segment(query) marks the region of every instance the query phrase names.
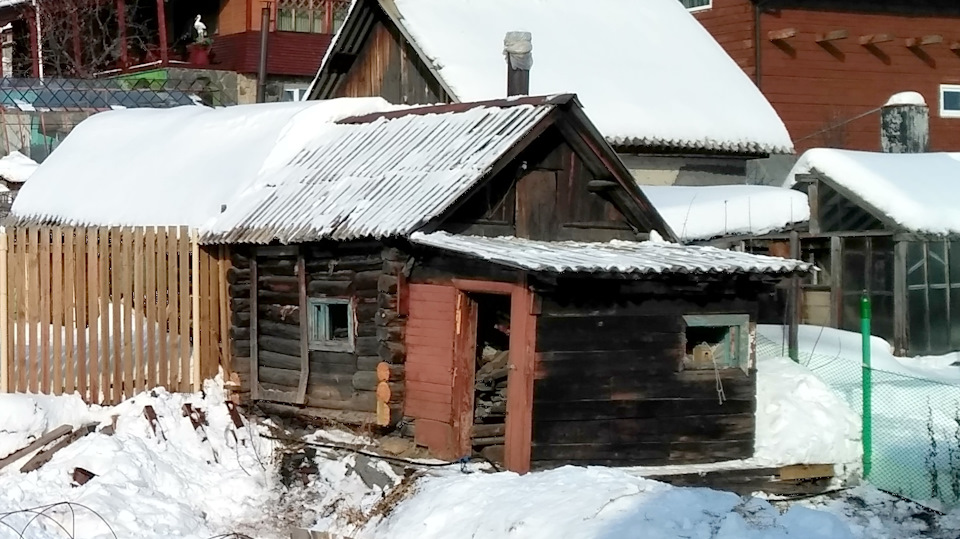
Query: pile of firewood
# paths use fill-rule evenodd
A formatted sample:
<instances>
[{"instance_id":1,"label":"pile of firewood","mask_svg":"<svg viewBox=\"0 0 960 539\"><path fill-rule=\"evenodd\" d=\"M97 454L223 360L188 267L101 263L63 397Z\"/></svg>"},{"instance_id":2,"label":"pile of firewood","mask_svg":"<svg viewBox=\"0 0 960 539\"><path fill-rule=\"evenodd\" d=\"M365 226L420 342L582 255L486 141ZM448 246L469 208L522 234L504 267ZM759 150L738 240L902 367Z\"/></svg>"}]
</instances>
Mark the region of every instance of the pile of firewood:
<instances>
[{"instance_id":1,"label":"pile of firewood","mask_svg":"<svg viewBox=\"0 0 960 539\"><path fill-rule=\"evenodd\" d=\"M494 446L501 446L504 442L507 389L509 351L486 346L478 359L478 368L475 378L475 405L474 414L473 445L478 451Z\"/></svg>"}]
</instances>

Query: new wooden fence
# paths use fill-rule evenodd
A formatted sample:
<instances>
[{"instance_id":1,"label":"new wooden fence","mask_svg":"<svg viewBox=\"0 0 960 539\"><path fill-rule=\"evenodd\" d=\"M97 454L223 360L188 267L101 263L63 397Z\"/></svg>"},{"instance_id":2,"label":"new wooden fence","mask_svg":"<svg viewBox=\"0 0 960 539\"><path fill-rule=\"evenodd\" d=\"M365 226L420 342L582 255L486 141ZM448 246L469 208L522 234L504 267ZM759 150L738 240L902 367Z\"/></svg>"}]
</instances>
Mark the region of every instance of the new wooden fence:
<instances>
[{"instance_id":1,"label":"new wooden fence","mask_svg":"<svg viewBox=\"0 0 960 539\"><path fill-rule=\"evenodd\" d=\"M226 313L220 303L224 256L200 249L187 228L101 228L15 227L0 234L0 391L52 394L79 393L87 402L111 404L160 385L172 391L198 390L203 379L216 375L222 349L220 335Z\"/></svg>"}]
</instances>

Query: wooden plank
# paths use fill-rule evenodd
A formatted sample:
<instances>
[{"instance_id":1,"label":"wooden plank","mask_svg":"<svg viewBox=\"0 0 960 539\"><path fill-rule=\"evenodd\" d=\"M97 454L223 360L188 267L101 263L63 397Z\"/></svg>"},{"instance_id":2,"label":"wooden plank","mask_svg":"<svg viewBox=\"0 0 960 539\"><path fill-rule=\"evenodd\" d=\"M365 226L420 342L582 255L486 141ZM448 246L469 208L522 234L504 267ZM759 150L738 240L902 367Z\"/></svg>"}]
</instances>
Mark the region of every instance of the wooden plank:
<instances>
[{"instance_id":1,"label":"wooden plank","mask_svg":"<svg viewBox=\"0 0 960 539\"><path fill-rule=\"evenodd\" d=\"M122 277L124 270L120 246L124 245L125 237L120 228L111 228L110 233L110 254L111 312L112 324L111 328L112 340L112 393L111 404L117 404L123 400L123 379L124 352L121 308L123 304L124 286L125 281Z\"/></svg>"},{"instance_id":2,"label":"wooden plank","mask_svg":"<svg viewBox=\"0 0 960 539\"><path fill-rule=\"evenodd\" d=\"M530 471L531 455L531 445L533 437L532 423L535 361L537 317L531 314L533 310L534 296L525 285L518 285L511 298L510 371L508 377L505 458L505 467L513 472L524 473Z\"/></svg>"},{"instance_id":3,"label":"wooden plank","mask_svg":"<svg viewBox=\"0 0 960 539\"><path fill-rule=\"evenodd\" d=\"M133 257L135 251L134 244L134 234L132 229L126 227L122 229L121 264L123 320L122 336L123 346L123 399L131 398L134 394L134 361L132 328L134 319L133 312L134 267Z\"/></svg>"},{"instance_id":4,"label":"wooden plank","mask_svg":"<svg viewBox=\"0 0 960 539\"><path fill-rule=\"evenodd\" d=\"M217 374L220 366L223 362L221 357L220 314L219 310L220 304L220 288L219 278L220 270L217 254L219 247L212 247L205 250L208 262L207 277L208 288L209 292L206 296L208 300L207 315L207 327L206 347L208 355L207 360L202 367L202 379L214 378Z\"/></svg>"},{"instance_id":5,"label":"wooden plank","mask_svg":"<svg viewBox=\"0 0 960 539\"><path fill-rule=\"evenodd\" d=\"M86 336L87 322L87 316L86 301L88 289L88 283L86 277L86 229L77 227L74 239L76 243L74 250L75 260L74 266L75 272L75 282L74 289L76 300L76 336L77 358L76 376L77 380L77 390L83 398L87 400L88 383L87 378L87 340Z\"/></svg>"},{"instance_id":6,"label":"wooden plank","mask_svg":"<svg viewBox=\"0 0 960 539\"><path fill-rule=\"evenodd\" d=\"M458 325L454 342L452 373L452 393L454 446L461 456L471 455L471 431L473 424L474 408L478 313L478 304L463 292L457 294L457 317Z\"/></svg>"},{"instance_id":7,"label":"wooden plank","mask_svg":"<svg viewBox=\"0 0 960 539\"><path fill-rule=\"evenodd\" d=\"M27 234L27 283L28 295L27 320L29 324L28 329L28 345L29 349L27 370L28 376L28 388L31 393L37 393L39 388L40 350L40 345L38 333L40 323L41 299L39 277L39 232L37 228L29 227Z\"/></svg>"},{"instance_id":8,"label":"wooden plank","mask_svg":"<svg viewBox=\"0 0 960 539\"><path fill-rule=\"evenodd\" d=\"M692 416L657 418L639 418L572 421L538 421L533 425L534 437L538 444L550 445L571 444L593 444L600 447L612 444L630 443L640 440L655 442L696 442L750 437L754 434L756 421L754 413L718 416ZM509 436L510 415L508 410L507 420Z\"/></svg>"},{"instance_id":9,"label":"wooden plank","mask_svg":"<svg viewBox=\"0 0 960 539\"><path fill-rule=\"evenodd\" d=\"M845 29L839 29L828 32L816 34L815 39L816 43L823 43L835 41L847 38L849 35L849 31Z\"/></svg>"},{"instance_id":10,"label":"wooden plank","mask_svg":"<svg viewBox=\"0 0 960 539\"><path fill-rule=\"evenodd\" d=\"M3 326L0 336L0 393L10 393L12 386L11 381L12 368L10 343L12 336L8 304L9 298L8 286L9 278L8 270L9 244L9 234L6 230L0 229L0 322Z\"/></svg>"},{"instance_id":11,"label":"wooden plank","mask_svg":"<svg viewBox=\"0 0 960 539\"><path fill-rule=\"evenodd\" d=\"M63 438L52 446L39 452L19 469L21 473L28 473L36 470L51 460L54 454L81 438L93 432L97 424L95 423L88 423L74 430L70 435Z\"/></svg>"},{"instance_id":12,"label":"wooden plank","mask_svg":"<svg viewBox=\"0 0 960 539\"><path fill-rule=\"evenodd\" d=\"M862 35L859 38L859 44L863 46L872 46L881 43L890 42L896 39L894 35L886 33Z\"/></svg>"},{"instance_id":13,"label":"wooden plank","mask_svg":"<svg viewBox=\"0 0 960 539\"><path fill-rule=\"evenodd\" d=\"M780 468L778 476L780 480L800 480L824 478L830 478L834 477L835 473L833 464L799 464Z\"/></svg>"},{"instance_id":14,"label":"wooden plank","mask_svg":"<svg viewBox=\"0 0 960 539\"><path fill-rule=\"evenodd\" d=\"M25 315L26 297L26 255L25 251L26 233L24 227L16 227L15 262L12 270L15 277L14 289L17 294L13 301L16 312L11 318L15 320L16 342L16 351L13 361L16 377L11 379L15 392L27 392L26 361L26 335L25 331L26 325Z\"/></svg>"},{"instance_id":15,"label":"wooden plank","mask_svg":"<svg viewBox=\"0 0 960 539\"><path fill-rule=\"evenodd\" d=\"M89 292L87 302L88 311L89 353L89 387L90 403L100 403L100 366L99 357L100 351L99 340L99 303L101 295L100 286L100 277L98 269L99 229L89 228L87 235L87 272L87 288Z\"/></svg>"},{"instance_id":16,"label":"wooden plank","mask_svg":"<svg viewBox=\"0 0 960 539\"><path fill-rule=\"evenodd\" d=\"M769 41L782 41L796 36L797 32L796 28L786 28L782 29L769 31L767 35Z\"/></svg>"},{"instance_id":17,"label":"wooden plank","mask_svg":"<svg viewBox=\"0 0 960 539\"><path fill-rule=\"evenodd\" d=\"M911 37L905 39L905 44L907 48L915 48L935 44L943 43L943 35L933 34L919 37Z\"/></svg>"},{"instance_id":18,"label":"wooden plank","mask_svg":"<svg viewBox=\"0 0 960 539\"><path fill-rule=\"evenodd\" d=\"M218 264L218 282L220 294L220 302L218 306L218 310L220 323L220 339L221 352L220 356L224 367L224 371L229 379L233 369L232 361L233 357L232 342L229 336L230 320L231 316L230 299L228 288L227 275L232 264L229 255L229 246L221 246L219 251Z\"/></svg>"},{"instance_id":19,"label":"wooden plank","mask_svg":"<svg viewBox=\"0 0 960 539\"><path fill-rule=\"evenodd\" d=\"M300 377L297 389L297 398L296 402L301 404L305 403L307 385L309 373L309 332L307 292L305 261L302 251L297 255L297 269L299 300L300 343Z\"/></svg>"},{"instance_id":20,"label":"wooden plank","mask_svg":"<svg viewBox=\"0 0 960 539\"><path fill-rule=\"evenodd\" d=\"M76 262L75 251L76 241L75 237L77 232L75 228L64 228L63 249L64 264L63 275L64 283L63 287L64 313L64 393L71 394L76 390L76 369L77 357L76 340L77 335L75 317L77 303L75 291L76 287Z\"/></svg>"},{"instance_id":21,"label":"wooden plank","mask_svg":"<svg viewBox=\"0 0 960 539\"><path fill-rule=\"evenodd\" d=\"M134 387L137 394L144 392L146 380L145 349L146 344L145 337L145 272L146 268L145 253L145 229L137 226L134 230L133 247L134 252L133 281L133 321L132 328L134 339L133 347L134 357Z\"/></svg>"},{"instance_id":22,"label":"wooden plank","mask_svg":"<svg viewBox=\"0 0 960 539\"><path fill-rule=\"evenodd\" d=\"M448 423L452 421L452 405L445 403L433 402L421 399L408 395L403 406L405 415L419 419L429 419Z\"/></svg>"},{"instance_id":23,"label":"wooden plank","mask_svg":"<svg viewBox=\"0 0 960 539\"><path fill-rule=\"evenodd\" d=\"M697 398L675 397L669 398L626 400L614 400L608 399L548 401L535 399L533 418L535 422L553 421L581 421L611 419L628 419L681 417L694 415L702 417L751 413L755 412L757 402L752 398L745 398L734 400L727 400L720 404L717 398Z\"/></svg>"},{"instance_id":24,"label":"wooden plank","mask_svg":"<svg viewBox=\"0 0 960 539\"><path fill-rule=\"evenodd\" d=\"M151 389L157 386L157 376L158 372L156 343L157 335L157 307L160 302L157 287L157 236L155 227L147 227L145 234L145 245L144 249L145 263L145 299L144 312L146 320L146 389Z\"/></svg>"},{"instance_id":25,"label":"wooden plank","mask_svg":"<svg viewBox=\"0 0 960 539\"><path fill-rule=\"evenodd\" d=\"M192 299L190 293L190 263L189 258L190 254L189 231L188 227L179 227L178 232L178 268L179 284L178 288L179 337L180 346L179 355L179 387L182 392L189 391L190 362L191 358L189 337L190 333Z\"/></svg>"},{"instance_id":26,"label":"wooden plank","mask_svg":"<svg viewBox=\"0 0 960 539\"><path fill-rule=\"evenodd\" d=\"M203 343L201 339L201 319L200 315L201 303L201 293L200 284L202 280L199 267L200 261L200 253L198 237L198 233L195 228L190 231L192 298L191 314L193 354L190 372L191 387L193 391L200 391L202 384L201 371Z\"/></svg>"},{"instance_id":27,"label":"wooden plank","mask_svg":"<svg viewBox=\"0 0 960 539\"><path fill-rule=\"evenodd\" d=\"M0 460L0 470L26 456L31 453L72 432L72 426L67 424L59 427L49 432L44 434L28 445L1 459Z\"/></svg>"},{"instance_id":28,"label":"wooden plank","mask_svg":"<svg viewBox=\"0 0 960 539\"><path fill-rule=\"evenodd\" d=\"M168 346L169 335L168 324L168 316L169 286L167 273L168 261L168 244L169 228L161 227L157 232L156 249L155 253L156 263L156 286L155 318L157 329L157 381L157 385L169 389L169 369Z\"/></svg>"},{"instance_id":29,"label":"wooden plank","mask_svg":"<svg viewBox=\"0 0 960 539\"><path fill-rule=\"evenodd\" d=\"M258 400L260 397L259 376L258 331L258 268L257 264L256 253L250 258L250 270L251 278L250 295L251 313L253 313L250 320L250 381L251 400Z\"/></svg>"},{"instance_id":30,"label":"wooden plank","mask_svg":"<svg viewBox=\"0 0 960 539\"><path fill-rule=\"evenodd\" d=\"M44 394L51 394L51 385L52 363L50 346L51 308L51 298L49 292L51 288L51 271L50 230L45 227L39 230L39 247L38 262L39 268L40 312L39 320L40 358L39 366L40 372L40 392Z\"/></svg>"},{"instance_id":31,"label":"wooden plank","mask_svg":"<svg viewBox=\"0 0 960 539\"><path fill-rule=\"evenodd\" d=\"M177 376L179 365L178 356L179 319L177 265L177 229L173 227L165 228L166 252L164 268L166 273L167 303L164 313L164 322L161 323L161 327L166 327L166 335L162 343L161 353L166 359L166 365L165 370L167 374L163 381L166 388L173 390L177 388Z\"/></svg>"},{"instance_id":32,"label":"wooden plank","mask_svg":"<svg viewBox=\"0 0 960 539\"><path fill-rule=\"evenodd\" d=\"M110 279L109 274L110 236L108 228L102 227L97 231L98 247L97 272L100 285L98 298L100 322L99 327L101 343L100 347L102 360L100 364L101 376L101 387L104 403L111 403L111 358L115 363L117 356L111 356L110 297Z\"/></svg>"}]
</instances>

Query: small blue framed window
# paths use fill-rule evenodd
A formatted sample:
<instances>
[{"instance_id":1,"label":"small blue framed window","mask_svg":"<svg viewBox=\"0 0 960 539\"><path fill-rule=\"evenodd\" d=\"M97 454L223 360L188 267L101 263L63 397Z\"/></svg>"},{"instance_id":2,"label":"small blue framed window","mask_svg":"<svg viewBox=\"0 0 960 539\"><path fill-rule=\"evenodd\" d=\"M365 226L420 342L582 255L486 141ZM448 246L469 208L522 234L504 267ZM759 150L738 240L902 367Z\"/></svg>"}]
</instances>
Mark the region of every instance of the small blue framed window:
<instances>
[{"instance_id":1,"label":"small blue framed window","mask_svg":"<svg viewBox=\"0 0 960 539\"><path fill-rule=\"evenodd\" d=\"M355 311L353 301L347 298L308 298L308 318L309 346L310 350L354 352L355 339Z\"/></svg>"},{"instance_id":2,"label":"small blue framed window","mask_svg":"<svg viewBox=\"0 0 960 539\"><path fill-rule=\"evenodd\" d=\"M945 84L940 86L940 116L947 118L960 118L960 85L947 85Z\"/></svg>"}]
</instances>

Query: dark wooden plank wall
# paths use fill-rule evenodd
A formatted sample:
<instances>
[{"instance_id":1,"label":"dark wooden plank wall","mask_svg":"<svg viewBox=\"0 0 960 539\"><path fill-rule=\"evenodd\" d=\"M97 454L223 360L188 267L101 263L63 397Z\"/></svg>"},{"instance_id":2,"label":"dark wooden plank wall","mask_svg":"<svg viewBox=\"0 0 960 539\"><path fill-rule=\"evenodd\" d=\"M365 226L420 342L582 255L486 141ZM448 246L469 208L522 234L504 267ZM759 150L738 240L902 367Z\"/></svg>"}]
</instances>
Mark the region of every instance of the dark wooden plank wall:
<instances>
[{"instance_id":1,"label":"dark wooden plank wall","mask_svg":"<svg viewBox=\"0 0 960 539\"><path fill-rule=\"evenodd\" d=\"M463 205L446 220L444 229L453 232L486 235L509 235L540 240L606 241L612 239L637 239L620 212L609 201L588 190L588 183L598 178L586 167L583 161L565 141L557 130L551 129L546 132L510 166L467 200Z\"/></svg>"},{"instance_id":2,"label":"dark wooden plank wall","mask_svg":"<svg viewBox=\"0 0 960 539\"><path fill-rule=\"evenodd\" d=\"M535 467L547 467L565 463L621 465L656 465L709 462L751 457L754 448L756 379L753 371L748 375L737 369L720 370L726 402L719 404L714 371L680 371L685 341L682 315L697 313L747 313L755 320L757 311L756 290L714 289L693 295L679 291L672 297L665 294L667 287L659 294L596 294L592 300L566 291L591 289L587 284L563 286L560 292L544 292L537 328L537 362L534 391L532 460Z\"/></svg>"},{"instance_id":3,"label":"dark wooden plank wall","mask_svg":"<svg viewBox=\"0 0 960 539\"><path fill-rule=\"evenodd\" d=\"M351 67L348 74L337 90L337 97L362 97L379 96L393 103L405 104L434 104L448 101L445 94L408 45L401 46L401 37L393 28L388 29L382 22L377 22L369 34L361 52Z\"/></svg>"},{"instance_id":4,"label":"dark wooden plank wall","mask_svg":"<svg viewBox=\"0 0 960 539\"><path fill-rule=\"evenodd\" d=\"M235 368L240 377L244 395L249 398L250 383L250 255L257 248L258 289L258 375L261 388L295 393L300 377L300 323L298 279L296 273L298 253L304 254L307 297L352 297L356 306L356 339L354 352L309 351L309 373L305 405L311 408L365 412L376 412L377 365L382 361L399 364L403 362L402 319L398 315L398 276L404 263L395 250L385 249L379 242L361 243L320 243L297 246L259 248L237 247L233 249L233 266L228 274L232 319L231 337Z\"/></svg>"}]
</instances>

